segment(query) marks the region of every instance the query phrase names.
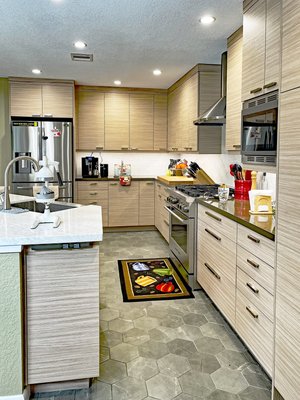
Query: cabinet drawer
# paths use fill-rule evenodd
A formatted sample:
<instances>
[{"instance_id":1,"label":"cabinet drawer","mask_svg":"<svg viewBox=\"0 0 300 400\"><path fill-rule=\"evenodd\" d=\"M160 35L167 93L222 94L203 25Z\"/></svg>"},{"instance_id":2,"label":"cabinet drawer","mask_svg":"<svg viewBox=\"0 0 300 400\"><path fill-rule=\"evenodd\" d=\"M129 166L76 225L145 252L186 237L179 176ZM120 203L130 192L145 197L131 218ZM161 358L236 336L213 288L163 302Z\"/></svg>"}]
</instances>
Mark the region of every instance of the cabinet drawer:
<instances>
[{"instance_id":1,"label":"cabinet drawer","mask_svg":"<svg viewBox=\"0 0 300 400\"><path fill-rule=\"evenodd\" d=\"M140 193L141 199L147 197L154 197L154 181L140 181L139 184Z\"/></svg>"},{"instance_id":2,"label":"cabinet drawer","mask_svg":"<svg viewBox=\"0 0 300 400\"><path fill-rule=\"evenodd\" d=\"M199 205L198 210L198 219L199 224L204 222L204 223L209 225L215 229L220 233L230 238L231 240L236 242L237 228L237 223L225 217L218 213L213 211L205 206Z\"/></svg>"},{"instance_id":3,"label":"cabinet drawer","mask_svg":"<svg viewBox=\"0 0 300 400\"><path fill-rule=\"evenodd\" d=\"M244 294L251 303L261 311L273 322L274 316L273 317L274 310L274 297L268 292L259 284L254 280L248 276L245 272L238 268L237 275L237 287L240 291L240 292Z\"/></svg>"},{"instance_id":4,"label":"cabinet drawer","mask_svg":"<svg viewBox=\"0 0 300 400\"><path fill-rule=\"evenodd\" d=\"M269 292L274 295L274 269L269 265L264 262L254 255L238 245L237 248L237 265L246 273Z\"/></svg>"},{"instance_id":5,"label":"cabinet drawer","mask_svg":"<svg viewBox=\"0 0 300 400\"><path fill-rule=\"evenodd\" d=\"M79 204L86 205L94 205L101 206L102 208L102 220L103 226L108 226L108 203L107 199L104 203L102 200L92 199L94 200L86 199L82 199L78 198L77 201Z\"/></svg>"},{"instance_id":6,"label":"cabinet drawer","mask_svg":"<svg viewBox=\"0 0 300 400\"><path fill-rule=\"evenodd\" d=\"M169 218L168 220L165 216L161 215L161 228L160 232L167 242L169 242Z\"/></svg>"},{"instance_id":7,"label":"cabinet drawer","mask_svg":"<svg viewBox=\"0 0 300 400\"><path fill-rule=\"evenodd\" d=\"M236 329L238 333L266 370L271 376L272 372L273 356L272 357L273 349L273 324L252 304L246 298L238 289L237 291L236 314ZM253 314L253 315L248 311L250 310Z\"/></svg>"},{"instance_id":8,"label":"cabinet drawer","mask_svg":"<svg viewBox=\"0 0 300 400\"><path fill-rule=\"evenodd\" d=\"M108 192L107 190L103 191L99 190L93 190L89 189L91 190L83 190L85 191L79 190L77 192L77 198L80 199L87 199L92 200L94 199L98 200L102 200L107 201L108 199Z\"/></svg>"},{"instance_id":9,"label":"cabinet drawer","mask_svg":"<svg viewBox=\"0 0 300 400\"><path fill-rule=\"evenodd\" d=\"M213 264L221 269L223 274L235 285L236 279L236 243L229 239L224 235L218 232L214 229L202 222L199 223L198 230L198 248L200 252L204 257L209 259Z\"/></svg>"},{"instance_id":10,"label":"cabinet drawer","mask_svg":"<svg viewBox=\"0 0 300 400\"><path fill-rule=\"evenodd\" d=\"M81 191L89 190L87 191L89 191L97 189L103 190L108 189L108 182L90 181L81 181L77 182L77 189Z\"/></svg>"},{"instance_id":11,"label":"cabinet drawer","mask_svg":"<svg viewBox=\"0 0 300 400\"><path fill-rule=\"evenodd\" d=\"M166 186L160 183L156 183L156 191L163 196L167 197L168 195L169 197L169 194Z\"/></svg>"},{"instance_id":12,"label":"cabinet drawer","mask_svg":"<svg viewBox=\"0 0 300 400\"><path fill-rule=\"evenodd\" d=\"M275 257L275 242L241 225L238 225L238 244L242 247L250 252L273 267L274 267Z\"/></svg>"},{"instance_id":13,"label":"cabinet drawer","mask_svg":"<svg viewBox=\"0 0 300 400\"><path fill-rule=\"evenodd\" d=\"M235 286L226 276L221 268L214 264L206 254L198 250L197 255L197 281L203 288L211 299L234 327L235 323L235 294L236 290Z\"/></svg>"}]
</instances>

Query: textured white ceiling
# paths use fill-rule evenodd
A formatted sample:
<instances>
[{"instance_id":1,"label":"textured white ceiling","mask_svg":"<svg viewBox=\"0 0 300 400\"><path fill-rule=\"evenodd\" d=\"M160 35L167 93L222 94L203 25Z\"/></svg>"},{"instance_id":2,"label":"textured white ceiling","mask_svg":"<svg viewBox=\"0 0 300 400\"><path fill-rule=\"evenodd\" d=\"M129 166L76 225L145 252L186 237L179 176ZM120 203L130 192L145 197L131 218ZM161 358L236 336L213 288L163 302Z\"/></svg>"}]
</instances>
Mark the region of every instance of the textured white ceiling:
<instances>
[{"instance_id":1,"label":"textured white ceiling","mask_svg":"<svg viewBox=\"0 0 300 400\"><path fill-rule=\"evenodd\" d=\"M93 85L113 85L114 79L120 79L123 86L167 88L197 63L219 63L221 52L226 49L226 38L242 24L242 0L8 0L0 0L0 76L13 76L32 77L31 68L40 68L43 72L40 77L48 78L73 79L78 83ZM94 63L71 62L70 52L85 52L94 54ZM209 26L199 25L198 18L204 14L210 14L216 17L216 22ZM84 40L89 46L84 50L76 50L72 45L75 40ZM152 70L156 68L160 68L164 74L158 77L153 76Z\"/></svg>"}]
</instances>

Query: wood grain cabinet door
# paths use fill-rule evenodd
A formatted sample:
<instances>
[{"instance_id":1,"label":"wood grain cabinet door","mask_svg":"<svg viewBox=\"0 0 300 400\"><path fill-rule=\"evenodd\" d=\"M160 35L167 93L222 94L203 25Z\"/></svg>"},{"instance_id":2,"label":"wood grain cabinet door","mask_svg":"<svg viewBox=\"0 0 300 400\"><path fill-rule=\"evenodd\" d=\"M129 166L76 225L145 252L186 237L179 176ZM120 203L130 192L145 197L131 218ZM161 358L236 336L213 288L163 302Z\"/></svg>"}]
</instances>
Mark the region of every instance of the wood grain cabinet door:
<instances>
[{"instance_id":1,"label":"wood grain cabinet door","mask_svg":"<svg viewBox=\"0 0 300 400\"><path fill-rule=\"evenodd\" d=\"M130 94L130 108L130 150L153 150L154 140L154 112L153 95L149 94Z\"/></svg>"},{"instance_id":2,"label":"wood grain cabinet door","mask_svg":"<svg viewBox=\"0 0 300 400\"><path fill-rule=\"evenodd\" d=\"M163 151L167 151L167 129L168 107L168 99L166 94L158 95L154 94L154 99L154 150Z\"/></svg>"},{"instance_id":3,"label":"wood grain cabinet door","mask_svg":"<svg viewBox=\"0 0 300 400\"><path fill-rule=\"evenodd\" d=\"M129 94L123 93L105 93L105 150L129 150Z\"/></svg>"},{"instance_id":4,"label":"wood grain cabinet door","mask_svg":"<svg viewBox=\"0 0 300 400\"><path fill-rule=\"evenodd\" d=\"M179 151L181 146L180 136L183 130L182 125L182 120L181 116L182 110L181 112L180 108L181 88L179 87L172 91L168 95L168 151Z\"/></svg>"},{"instance_id":5,"label":"wood grain cabinet door","mask_svg":"<svg viewBox=\"0 0 300 400\"><path fill-rule=\"evenodd\" d=\"M300 165L300 131L298 122L300 110L300 88L281 94L280 107L279 180L278 207L278 228L276 232L277 240L277 273L276 296L276 319L275 342L275 386L285 400L292 400L299 398L300 388L300 295L300 271L299 266L300 244L300 212L298 196L300 189L300 179L299 175ZM285 2L285 6L295 4L295 2ZM296 60L296 54L292 54L292 60Z\"/></svg>"},{"instance_id":6,"label":"wood grain cabinet door","mask_svg":"<svg viewBox=\"0 0 300 400\"><path fill-rule=\"evenodd\" d=\"M139 225L139 182L135 181L131 183L131 186L122 186L117 182L109 182L109 227L124 226L135 226Z\"/></svg>"},{"instance_id":7,"label":"wood grain cabinet door","mask_svg":"<svg viewBox=\"0 0 300 400\"><path fill-rule=\"evenodd\" d=\"M242 99L243 101L263 93L265 66L265 40L266 18L266 7L265 0L259 0L244 13L243 22L243 55L242 78Z\"/></svg>"},{"instance_id":8,"label":"wood grain cabinet door","mask_svg":"<svg viewBox=\"0 0 300 400\"><path fill-rule=\"evenodd\" d=\"M77 132L77 150L100 150L104 149L104 93L92 90L87 90L83 91L77 90L76 95Z\"/></svg>"},{"instance_id":9,"label":"wood grain cabinet door","mask_svg":"<svg viewBox=\"0 0 300 400\"><path fill-rule=\"evenodd\" d=\"M27 352L27 384L54 382L87 378L99 376L99 245L92 248L74 250L30 251L27 255L26 284Z\"/></svg>"},{"instance_id":10,"label":"wood grain cabinet door","mask_svg":"<svg viewBox=\"0 0 300 400\"><path fill-rule=\"evenodd\" d=\"M43 116L48 117L46 116L65 118L73 118L73 101L74 89L73 85L67 84L43 84L42 89L43 112Z\"/></svg>"},{"instance_id":11,"label":"wood grain cabinet door","mask_svg":"<svg viewBox=\"0 0 300 400\"><path fill-rule=\"evenodd\" d=\"M242 74L242 62L243 40L243 32L242 27L227 39L227 83L226 106L226 150L239 150L241 146L241 111L242 107L241 96Z\"/></svg>"},{"instance_id":12,"label":"wood grain cabinet door","mask_svg":"<svg viewBox=\"0 0 300 400\"><path fill-rule=\"evenodd\" d=\"M300 86L300 48L299 44L300 30L300 2L293 0L283 0L282 3L282 75L281 90L284 91L290 90Z\"/></svg>"},{"instance_id":13,"label":"wood grain cabinet door","mask_svg":"<svg viewBox=\"0 0 300 400\"><path fill-rule=\"evenodd\" d=\"M139 225L154 225L154 204L155 200L154 198L155 194L155 190L154 181L140 181L139 184Z\"/></svg>"},{"instance_id":14,"label":"wood grain cabinet door","mask_svg":"<svg viewBox=\"0 0 300 400\"><path fill-rule=\"evenodd\" d=\"M40 84L29 82L14 82L10 81L10 116L42 116L42 85Z\"/></svg>"}]
</instances>

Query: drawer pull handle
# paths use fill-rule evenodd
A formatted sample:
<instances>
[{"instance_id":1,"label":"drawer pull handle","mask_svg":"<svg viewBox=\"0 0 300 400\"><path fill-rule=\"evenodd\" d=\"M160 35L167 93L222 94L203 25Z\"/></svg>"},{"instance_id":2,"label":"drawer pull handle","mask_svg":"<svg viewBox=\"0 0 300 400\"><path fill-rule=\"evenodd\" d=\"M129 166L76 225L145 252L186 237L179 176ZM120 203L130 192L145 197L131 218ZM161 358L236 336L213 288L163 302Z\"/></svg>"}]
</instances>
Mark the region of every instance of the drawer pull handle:
<instances>
[{"instance_id":1,"label":"drawer pull handle","mask_svg":"<svg viewBox=\"0 0 300 400\"><path fill-rule=\"evenodd\" d=\"M256 88L250 91L250 94L254 94L259 92L263 90L261 89L263 88L259 87L257 88Z\"/></svg>"},{"instance_id":2,"label":"drawer pull handle","mask_svg":"<svg viewBox=\"0 0 300 400\"><path fill-rule=\"evenodd\" d=\"M153 182L146 182L146 185L153 185Z\"/></svg>"},{"instance_id":3,"label":"drawer pull handle","mask_svg":"<svg viewBox=\"0 0 300 400\"><path fill-rule=\"evenodd\" d=\"M221 241L221 238L209 230L210 229L205 228L205 231L217 240L220 241Z\"/></svg>"},{"instance_id":4,"label":"drawer pull handle","mask_svg":"<svg viewBox=\"0 0 300 400\"><path fill-rule=\"evenodd\" d=\"M251 235L246 236L249 238L247 239L249 239L256 243L260 243L260 239L257 238Z\"/></svg>"},{"instance_id":5,"label":"drawer pull handle","mask_svg":"<svg viewBox=\"0 0 300 400\"><path fill-rule=\"evenodd\" d=\"M218 221L219 222L223 221L222 220L222 219L207 211L205 211L205 214L214 219Z\"/></svg>"},{"instance_id":6,"label":"drawer pull handle","mask_svg":"<svg viewBox=\"0 0 300 400\"><path fill-rule=\"evenodd\" d=\"M110 186L116 186L118 184L116 183L110 183Z\"/></svg>"},{"instance_id":7,"label":"drawer pull handle","mask_svg":"<svg viewBox=\"0 0 300 400\"><path fill-rule=\"evenodd\" d=\"M232 146L232 147L240 149L238 148L241 148L241 145L239 144L235 144L233 145Z\"/></svg>"},{"instance_id":8,"label":"drawer pull handle","mask_svg":"<svg viewBox=\"0 0 300 400\"><path fill-rule=\"evenodd\" d=\"M93 205L97 205L97 202L91 202L88 204Z\"/></svg>"},{"instance_id":9,"label":"drawer pull handle","mask_svg":"<svg viewBox=\"0 0 300 400\"><path fill-rule=\"evenodd\" d=\"M251 291L252 291L257 294L258 292L259 294L259 290L254 287L251 283L248 283L246 284L248 288L249 287Z\"/></svg>"},{"instance_id":10,"label":"drawer pull handle","mask_svg":"<svg viewBox=\"0 0 300 400\"><path fill-rule=\"evenodd\" d=\"M264 89L269 88L270 88L277 85L277 82L271 82L269 83L264 85L263 87Z\"/></svg>"},{"instance_id":11,"label":"drawer pull handle","mask_svg":"<svg viewBox=\"0 0 300 400\"><path fill-rule=\"evenodd\" d=\"M97 184L97 182L93 182L95 183L91 183L88 185L92 186L96 186Z\"/></svg>"},{"instance_id":12,"label":"drawer pull handle","mask_svg":"<svg viewBox=\"0 0 300 400\"><path fill-rule=\"evenodd\" d=\"M97 195L99 193L95 192L91 192L88 194L93 195Z\"/></svg>"},{"instance_id":13,"label":"drawer pull handle","mask_svg":"<svg viewBox=\"0 0 300 400\"><path fill-rule=\"evenodd\" d=\"M159 194L158 197L161 198L162 198L162 195Z\"/></svg>"},{"instance_id":14,"label":"drawer pull handle","mask_svg":"<svg viewBox=\"0 0 300 400\"><path fill-rule=\"evenodd\" d=\"M103 146L96 146L96 150L103 150Z\"/></svg>"},{"instance_id":15,"label":"drawer pull handle","mask_svg":"<svg viewBox=\"0 0 300 400\"><path fill-rule=\"evenodd\" d=\"M249 259L247 259L247 261L252 267L253 265L253 267L258 269L259 268L259 264Z\"/></svg>"},{"instance_id":16,"label":"drawer pull handle","mask_svg":"<svg viewBox=\"0 0 300 400\"><path fill-rule=\"evenodd\" d=\"M205 263L204 264L209 271L219 280L221 279L220 275L218 274L217 273L209 264Z\"/></svg>"},{"instance_id":17,"label":"drawer pull handle","mask_svg":"<svg viewBox=\"0 0 300 400\"><path fill-rule=\"evenodd\" d=\"M257 319L258 318L258 314L252 311L250 307L248 306L246 306L246 310L252 315L252 317Z\"/></svg>"},{"instance_id":18,"label":"drawer pull handle","mask_svg":"<svg viewBox=\"0 0 300 400\"><path fill-rule=\"evenodd\" d=\"M169 222L165 220L163 220L166 225L169 226Z\"/></svg>"}]
</instances>

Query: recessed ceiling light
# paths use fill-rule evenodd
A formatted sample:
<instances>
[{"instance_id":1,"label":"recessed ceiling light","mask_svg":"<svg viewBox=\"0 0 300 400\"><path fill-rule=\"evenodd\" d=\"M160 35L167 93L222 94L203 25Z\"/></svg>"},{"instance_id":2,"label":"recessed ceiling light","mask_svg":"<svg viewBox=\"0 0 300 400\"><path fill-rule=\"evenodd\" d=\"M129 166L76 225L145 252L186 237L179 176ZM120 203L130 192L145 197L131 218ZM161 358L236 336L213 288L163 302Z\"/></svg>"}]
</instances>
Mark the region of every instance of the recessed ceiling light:
<instances>
[{"instance_id":1,"label":"recessed ceiling light","mask_svg":"<svg viewBox=\"0 0 300 400\"><path fill-rule=\"evenodd\" d=\"M32 73L37 74L41 74L41 70L39 69L32 69Z\"/></svg>"},{"instance_id":2,"label":"recessed ceiling light","mask_svg":"<svg viewBox=\"0 0 300 400\"><path fill-rule=\"evenodd\" d=\"M208 25L216 21L216 18L212 16L208 15L204 15L206 16L201 17L199 21L203 24L206 25Z\"/></svg>"},{"instance_id":3,"label":"recessed ceiling light","mask_svg":"<svg viewBox=\"0 0 300 400\"><path fill-rule=\"evenodd\" d=\"M81 41L76 41L74 44L74 46L78 49L83 49L88 46L87 45L85 42Z\"/></svg>"},{"instance_id":4,"label":"recessed ceiling light","mask_svg":"<svg viewBox=\"0 0 300 400\"><path fill-rule=\"evenodd\" d=\"M121 81L119 80L115 80L114 83L116 85L121 85Z\"/></svg>"},{"instance_id":5,"label":"recessed ceiling light","mask_svg":"<svg viewBox=\"0 0 300 400\"><path fill-rule=\"evenodd\" d=\"M162 71L158 69L154 69L156 70L153 70L153 74L157 76L161 75L162 73Z\"/></svg>"}]
</instances>

